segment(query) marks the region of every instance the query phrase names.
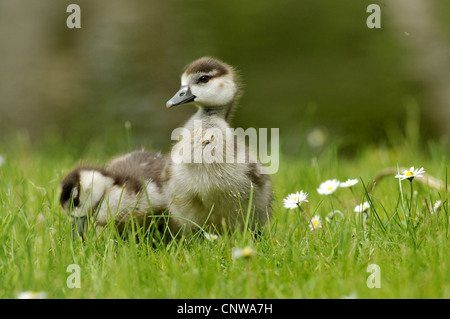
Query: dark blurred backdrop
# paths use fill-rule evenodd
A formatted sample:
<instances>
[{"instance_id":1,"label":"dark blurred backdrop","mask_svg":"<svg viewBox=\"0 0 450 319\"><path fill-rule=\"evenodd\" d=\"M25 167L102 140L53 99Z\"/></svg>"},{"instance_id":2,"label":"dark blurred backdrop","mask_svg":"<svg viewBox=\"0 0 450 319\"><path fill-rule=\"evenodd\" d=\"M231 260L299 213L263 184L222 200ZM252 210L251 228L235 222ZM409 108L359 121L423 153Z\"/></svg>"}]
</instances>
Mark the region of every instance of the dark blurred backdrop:
<instances>
[{"instance_id":1,"label":"dark blurred backdrop","mask_svg":"<svg viewBox=\"0 0 450 319\"><path fill-rule=\"evenodd\" d=\"M165 103L179 87L179 76L185 65L196 58L206 55L215 56L237 67L242 75L245 91L233 121L235 127L279 127L284 151L295 153L299 144L309 141L311 145L319 147L328 139L341 138L345 147L349 149L385 139L391 130L403 130L409 109L417 110L424 138L448 139L450 131L450 2L446 0L340 1L329 0L259 1L228 0L224 1L72 0L0 0L0 131L4 140L22 131L36 141L49 132L76 146L124 129L125 121L131 123L132 143L163 150L169 149L171 131L182 124L194 111L194 107L165 108ZM366 25L367 7L371 2L381 6L381 29L369 29ZM66 8L71 2L81 6L81 29L68 29Z\"/></svg>"}]
</instances>

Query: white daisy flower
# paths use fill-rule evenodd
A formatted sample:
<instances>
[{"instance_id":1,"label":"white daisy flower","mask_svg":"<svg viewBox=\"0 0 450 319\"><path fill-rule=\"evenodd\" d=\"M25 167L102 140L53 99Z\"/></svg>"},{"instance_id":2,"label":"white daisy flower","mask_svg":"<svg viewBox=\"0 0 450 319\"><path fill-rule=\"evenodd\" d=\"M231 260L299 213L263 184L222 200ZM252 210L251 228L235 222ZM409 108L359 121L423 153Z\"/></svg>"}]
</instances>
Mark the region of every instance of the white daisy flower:
<instances>
[{"instance_id":1,"label":"white daisy flower","mask_svg":"<svg viewBox=\"0 0 450 319\"><path fill-rule=\"evenodd\" d=\"M19 293L17 299L46 299L47 294L44 292L24 291L26 292L23 292Z\"/></svg>"},{"instance_id":2,"label":"white daisy flower","mask_svg":"<svg viewBox=\"0 0 450 319\"><path fill-rule=\"evenodd\" d=\"M210 241L214 241L218 239L218 235L213 234L204 232L204 235L206 239Z\"/></svg>"},{"instance_id":3,"label":"white daisy flower","mask_svg":"<svg viewBox=\"0 0 450 319\"><path fill-rule=\"evenodd\" d=\"M322 228L322 223L320 219L320 216L316 215L314 216L313 216L310 222L309 226L311 231L313 231L318 228Z\"/></svg>"},{"instance_id":4,"label":"white daisy flower","mask_svg":"<svg viewBox=\"0 0 450 319\"><path fill-rule=\"evenodd\" d=\"M328 180L322 183L317 190L318 193L322 195L328 195L333 193L339 188L340 184L340 182L336 179L332 179L334 180Z\"/></svg>"},{"instance_id":5,"label":"white daisy flower","mask_svg":"<svg viewBox=\"0 0 450 319\"><path fill-rule=\"evenodd\" d=\"M363 203L358 205L354 208L354 212L359 213L367 211L370 207L370 203L366 201L366 202Z\"/></svg>"},{"instance_id":6,"label":"white daisy flower","mask_svg":"<svg viewBox=\"0 0 450 319\"><path fill-rule=\"evenodd\" d=\"M403 180L407 179L411 181L416 177L420 177L424 176L421 174L425 173L425 169L424 171L423 167L419 169L414 169L414 167L412 167L408 170L406 170L401 174L399 174L395 175L395 178L399 178L400 181Z\"/></svg>"},{"instance_id":7,"label":"white daisy flower","mask_svg":"<svg viewBox=\"0 0 450 319\"><path fill-rule=\"evenodd\" d=\"M431 210L432 215L433 214L437 212L441 206L442 205L442 201L441 200L437 200L435 204L433 206Z\"/></svg>"},{"instance_id":8,"label":"white daisy flower","mask_svg":"<svg viewBox=\"0 0 450 319\"><path fill-rule=\"evenodd\" d=\"M287 198L283 199L283 205L285 208L294 209L298 207L304 202L308 202L307 198L308 194L302 191L294 193L288 195Z\"/></svg>"},{"instance_id":9,"label":"white daisy flower","mask_svg":"<svg viewBox=\"0 0 450 319\"><path fill-rule=\"evenodd\" d=\"M351 294L342 296L340 299L358 299L357 294L356 292L352 292Z\"/></svg>"},{"instance_id":10,"label":"white daisy flower","mask_svg":"<svg viewBox=\"0 0 450 319\"><path fill-rule=\"evenodd\" d=\"M342 183L340 183L340 187L343 188L349 188L353 186L359 182L358 179L348 179L348 180Z\"/></svg>"},{"instance_id":11,"label":"white daisy flower","mask_svg":"<svg viewBox=\"0 0 450 319\"><path fill-rule=\"evenodd\" d=\"M256 252L256 251L249 246L247 246L243 248L233 248L232 251L232 259L235 260L241 258L249 258L257 253Z\"/></svg>"}]
</instances>

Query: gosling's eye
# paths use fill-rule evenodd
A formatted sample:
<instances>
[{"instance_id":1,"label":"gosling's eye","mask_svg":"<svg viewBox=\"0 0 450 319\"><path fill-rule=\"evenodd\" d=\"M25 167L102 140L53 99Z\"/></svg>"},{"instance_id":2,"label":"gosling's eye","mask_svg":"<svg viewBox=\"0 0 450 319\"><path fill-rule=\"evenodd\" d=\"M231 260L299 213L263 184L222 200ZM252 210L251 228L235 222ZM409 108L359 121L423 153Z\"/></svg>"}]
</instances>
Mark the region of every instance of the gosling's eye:
<instances>
[{"instance_id":1,"label":"gosling's eye","mask_svg":"<svg viewBox=\"0 0 450 319\"><path fill-rule=\"evenodd\" d=\"M204 75L200 77L198 81L198 83L206 83L210 80L210 76Z\"/></svg>"},{"instance_id":2,"label":"gosling's eye","mask_svg":"<svg viewBox=\"0 0 450 319\"><path fill-rule=\"evenodd\" d=\"M73 207L78 207L80 203L80 201L78 197L76 198L71 199L73 200Z\"/></svg>"}]
</instances>

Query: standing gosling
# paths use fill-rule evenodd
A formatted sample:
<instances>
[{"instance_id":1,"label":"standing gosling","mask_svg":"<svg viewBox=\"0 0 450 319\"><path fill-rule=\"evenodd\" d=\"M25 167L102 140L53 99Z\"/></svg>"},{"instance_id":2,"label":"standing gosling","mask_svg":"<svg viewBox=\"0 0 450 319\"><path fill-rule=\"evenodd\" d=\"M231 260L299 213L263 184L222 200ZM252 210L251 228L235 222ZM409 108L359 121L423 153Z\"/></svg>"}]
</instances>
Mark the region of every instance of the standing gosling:
<instances>
[{"instance_id":1,"label":"standing gosling","mask_svg":"<svg viewBox=\"0 0 450 319\"><path fill-rule=\"evenodd\" d=\"M250 229L257 230L266 223L271 215L272 190L270 177L264 173L264 168L245 146L245 142L227 143L225 138L227 129L230 129L229 118L239 93L239 86L235 70L230 66L214 58L204 57L191 63L181 76L181 88L167 103L167 108L184 104L194 104L198 109L182 129L189 134L183 134L183 138L173 146L168 171L169 178L165 191L169 199L169 213L175 218L170 218L170 225L176 231L181 230L186 233L197 229L198 226L215 229L219 231L241 229L247 223ZM247 210L252 192L251 210ZM246 161L236 161L237 157ZM182 159L177 155L183 153Z\"/></svg>"}]
</instances>

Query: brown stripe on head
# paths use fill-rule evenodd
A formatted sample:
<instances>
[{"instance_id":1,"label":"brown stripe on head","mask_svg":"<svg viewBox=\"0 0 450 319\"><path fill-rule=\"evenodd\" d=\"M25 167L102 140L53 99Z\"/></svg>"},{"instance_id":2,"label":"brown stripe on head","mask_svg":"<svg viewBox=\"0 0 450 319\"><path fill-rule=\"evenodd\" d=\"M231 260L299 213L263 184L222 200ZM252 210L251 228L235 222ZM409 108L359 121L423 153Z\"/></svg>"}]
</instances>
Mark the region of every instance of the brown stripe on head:
<instances>
[{"instance_id":1,"label":"brown stripe on head","mask_svg":"<svg viewBox=\"0 0 450 319\"><path fill-rule=\"evenodd\" d=\"M77 190L77 197L73 198L74 202L74 206L77 207L79 203L80 191L80 171L98 171L105 175L107 174L102 168L96 168L92 166L78 166L68 173L65 177L61 182L59 187L60 189L60 203L62 207L70 201L73 194L74 190Z\"/></svg>"},{"instance_id":2,"label":"brown stripe on head","mask_svg":"<svg viewBox=\"0 0 450 319\"><path fill-rule=\"evenodd\" d=\"M79 192L80 185L79 168L77 168L69 173L62 181L60 185L60 198L59 200L61 205L63 208L65 204L69 202L72 196L74 190L77 189ZM78 199L74 197L74 201L78 201ZM76 207L78 203L74 202L74 204Z\"/></svg>"},{"instance_id":3,"label":"brown stripe on head","mask_svg":"<svg viewBox=\"0 0 450 319\"><path fill-rule=\"evenodd\" d=\"M191 74L202 73L206 73L206 74L214 72L214 76L220 76L228 74L231 67L224 63L216 59L209 57L203 57L193 62L187 67L185 72L187 75Z\"/></svg>"}]
</instances>

